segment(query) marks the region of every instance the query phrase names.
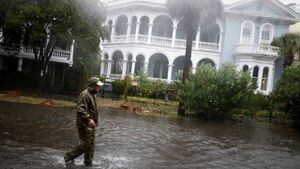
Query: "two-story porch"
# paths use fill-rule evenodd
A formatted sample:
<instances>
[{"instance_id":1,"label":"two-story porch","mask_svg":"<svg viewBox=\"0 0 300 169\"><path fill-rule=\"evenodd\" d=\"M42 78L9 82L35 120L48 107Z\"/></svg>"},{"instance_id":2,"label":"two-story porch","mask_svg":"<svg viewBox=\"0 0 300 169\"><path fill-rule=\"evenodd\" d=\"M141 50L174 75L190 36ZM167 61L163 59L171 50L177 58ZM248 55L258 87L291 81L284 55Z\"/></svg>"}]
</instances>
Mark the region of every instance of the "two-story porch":
<instances>
[{"instance_id":1,"label":"two-story porch","mask_svg":"<svg viewBox=\"0 0 300 169\"><path fill-rule=\"evenodd\" d=\"M111 40L103 42L103 52L102 59L101 74L111 80L122 78L127 74L135 74L142 70L146 72L149 78L154 79L159 79L170 82L177 78L178 71L183 68L186 43L185 39L186 32L183 20L177 20L170 17L166 10L165 2L157 1L138 1L122 0L120 1L112 1L108 9L107 24L111 31ZM223 27L221 21L217 20L210 23L203 27L199 27L198 31L194 38L191 62L191 68L195 69L199 63L209 63L215 66L219 65L221 49Z\"/></svg>"}]
</instances>

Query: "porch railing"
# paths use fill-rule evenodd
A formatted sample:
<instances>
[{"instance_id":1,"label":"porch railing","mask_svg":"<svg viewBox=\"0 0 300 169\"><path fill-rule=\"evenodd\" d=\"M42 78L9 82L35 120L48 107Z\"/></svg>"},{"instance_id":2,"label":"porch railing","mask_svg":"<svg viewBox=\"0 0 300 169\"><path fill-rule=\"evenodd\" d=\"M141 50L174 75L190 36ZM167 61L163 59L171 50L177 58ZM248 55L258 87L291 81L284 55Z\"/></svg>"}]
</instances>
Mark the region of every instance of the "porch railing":
<instances>
[{"instance_id":1,"label":"porch railing","mask_svg":"<svg viewBox=\"0 0 300 169\"><path fill-rule=\"evenodd\" d=\"M17 46L10 46L0 45L0 52L2 55L13 56L17 57L22 58L34 59L35 58L34 54L33 49L29 47ZM72 64L73 62L71 56L71 52L62 50L54 49L51 57L50 60L51 61L63 63Z\"/></svg>"},{"instance_id":2,"label":"porch railing","mask_svg":"<svg viewBox=\"0 0 300 169\"><path fill-rule=\"evenodd\" d=\"M236 46L235 51L238 54L248 54L246 53L257 54L267 55L278 56L279 54L279 48L274 46L269 45L251 44L241 44Z\"/></svg>"},{"instance_id":3,"label":"porch railing","mask_svg":"<svg viewBox=\"0 0 300 169\"><path fill-rule=\"evenodd\" d=\"M186 48L186 40L180 39L175 39L174 44L172 44L172 39L167 37L151 36L150 42L149 43L155 45L167 47ZM138 37L136 40L135 35L129 35L127 38L126 35L117 35L119 36L114 36L111 42L106 41L105 43L133 43L131 42L140 43L148 43L148 39L148 35L138 35ZM220 52L220 47L218 43L203 42L199 42L197 45L199 46L196 46L196 42L194 40L193 45L193 49L195 50L199 50L213 52Z\"/></svg>"}]
</instances>

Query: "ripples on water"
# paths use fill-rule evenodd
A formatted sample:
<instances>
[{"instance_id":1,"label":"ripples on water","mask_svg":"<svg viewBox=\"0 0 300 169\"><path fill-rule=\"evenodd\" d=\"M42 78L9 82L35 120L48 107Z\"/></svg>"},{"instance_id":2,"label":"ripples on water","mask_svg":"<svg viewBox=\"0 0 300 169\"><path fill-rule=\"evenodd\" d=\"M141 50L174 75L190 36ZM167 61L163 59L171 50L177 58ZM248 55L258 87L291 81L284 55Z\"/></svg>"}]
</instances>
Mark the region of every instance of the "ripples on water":
<instances>
[{"instance_id":1,"label":"ripples on water","mask_svg":"<svg viewBox=\"0 0 300 169\"><path fill-rule=\"evenodd\" d=\"M300 136L293 129L274 127L254 123L210 122L205 122L193 119L183 118L177 119L158 117L140 116L117 109L101 108L100 124L97 128L96 141L95 168L128 168L132 169L151 168L176 168L180 169L205 168L300 168ZM75 114L71 109L36 106L20 104L15 108L16 104L0 103L0 122L1 128L0 165L6 168L65 168L62 156L65 151L73 147L78 141L75 125ZM80 157L71 168L82 168L83 161Z\"/></svg>"}]
</instances>

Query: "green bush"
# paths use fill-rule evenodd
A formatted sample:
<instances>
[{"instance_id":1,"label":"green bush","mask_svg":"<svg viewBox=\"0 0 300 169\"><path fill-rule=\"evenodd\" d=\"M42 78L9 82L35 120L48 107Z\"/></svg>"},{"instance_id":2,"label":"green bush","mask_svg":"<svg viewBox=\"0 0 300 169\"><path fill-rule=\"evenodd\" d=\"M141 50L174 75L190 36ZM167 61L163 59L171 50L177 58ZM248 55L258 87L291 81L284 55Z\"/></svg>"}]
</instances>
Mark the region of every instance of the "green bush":
<instances>
[{"instance_id":1,"label":"green bush","mask_svg":"<svg viewBox=\"0 0 300 169\"><path fill-rule=\"evenodd\" d=\"M300 126L300 65L296 66L293 66L286 68L282 76L277 83L276 87L271 96L271 97L278 109L285 112L287 116L290 116L293 120L296 125Z\"/></svg>"},{"instance_id":2,"label":"green bush","mask_svg":"<svg viewBox=\"0 0 300 169\"><path fill-rule=\"evenodd\" d=\"M153 81L148 79L145 73L142 73L145 71L141 71L138 75L134 77L135 81L139 82L138 83L138 85L136 89L135 96L147 98L160 99L165 99L166 94L168 94L168 98L172 100L176 100L177 98L177 83L171 83L169 84L166 82L158 80L159 81Z\"/></svg>"},{"instance_id":3,"label":"green bush","mask_svg":"<svg viewBox=\"0 0 300 169\"><path fill-rule=\"evenodd\" d=\"M112 84L113 90L114 93L120 95L122 95L124 93L125 85L126 85L124 80L115 80L110 84Z\"/></svg>"},{"instance_id":4,"label":"green bush","mask_svg":"<svg viewBox=\"0 0 300 169\"><path fill-rule=\"evenodd\" d=\"M245 103L244 101L252 94L254 90L251 77L249 72L237 72L235 66L231 65L223 65L220 69L216 69L210 65L201 65L197 70L195 74L191 74L189 80L179 89L178 93L179 97L184 103L186 110L190 112L194 113L199 117L204 119L215 120L220 120L225 118L229 118L232 116L233 110L238 109L242 109Z\"/></svg>"},{"instance_id":5,"label":"green bush","mask_svg":"<svg viewBox=\"0 0 300 169\"><path fill-rule=\"evenodd\" d=\"M132 80L131 75L126 75L124 79L125 80L116 80L112 82L113 91L114 93L120 95L124 95L122 96L126 99L132 87Z\"/></svg>"}]
</instances>

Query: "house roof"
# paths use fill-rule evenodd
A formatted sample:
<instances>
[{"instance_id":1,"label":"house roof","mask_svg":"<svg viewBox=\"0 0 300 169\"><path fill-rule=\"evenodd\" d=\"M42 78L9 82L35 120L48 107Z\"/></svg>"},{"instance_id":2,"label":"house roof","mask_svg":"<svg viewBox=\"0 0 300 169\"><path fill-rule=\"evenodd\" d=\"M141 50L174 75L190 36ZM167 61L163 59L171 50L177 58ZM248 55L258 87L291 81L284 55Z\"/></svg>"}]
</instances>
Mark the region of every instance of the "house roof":
<instances>
[{"instance_id":1,"label":"house roof","mask_svg":"<svg viewBox=\"0 0 300 169\"><path fill-rule=\"evenodd\" d=\"M290 15L294 17L291 18L298 20L300 20L300 14L295 11L278 0L261 0L267 2L267 4L272 4L276 6L284 11ZM256 1L258 0L242 0L240 1L239 1L230 5L226 6L225 5L225 10L230 11L239 11L234 9L236 9L236 8L244 6L252 2Z\"/></svg>"}]
</instances>

